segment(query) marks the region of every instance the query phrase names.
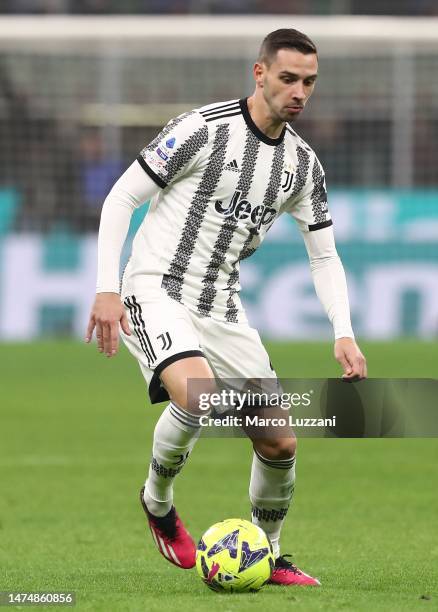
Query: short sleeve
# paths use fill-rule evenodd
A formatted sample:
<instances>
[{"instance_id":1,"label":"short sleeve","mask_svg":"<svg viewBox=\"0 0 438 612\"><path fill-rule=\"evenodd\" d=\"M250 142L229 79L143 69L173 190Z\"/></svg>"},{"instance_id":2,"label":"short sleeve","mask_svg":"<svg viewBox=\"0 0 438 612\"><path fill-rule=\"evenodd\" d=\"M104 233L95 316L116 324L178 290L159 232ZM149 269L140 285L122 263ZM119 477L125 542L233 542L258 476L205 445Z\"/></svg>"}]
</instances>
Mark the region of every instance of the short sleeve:
<instances>
[{"instance_id":1,"label":"short sleeve","mask_svg":"<svg viewBox=\"0 0 438 612\"><path fill-rule=\"evenodd\" d=\"M144 170L160 187L165 188L172 184L176 179L189 172L195 167L201 153L208 143L208 127L202 116L195 111L191 111L171 120L151 143L142 150L137 159Z\"/></svg>"},{"instance_id":2,"label":"short sleeve","mask_svg":"<svg viewBox=\"0 0 438 612\"><path fill-rule=\"evenodd\" d=\"M306 150L302 149L298 154L298 158L297 175L294 183L302 186L299 191L293 194L286 203L283 208L283 212L287 212L291 214L303 232L313 231L325 228L332 225L332 220L328 209L326 184L323 169L317 157L313 153L309 154Z\"/></svg>"}]
</instances>

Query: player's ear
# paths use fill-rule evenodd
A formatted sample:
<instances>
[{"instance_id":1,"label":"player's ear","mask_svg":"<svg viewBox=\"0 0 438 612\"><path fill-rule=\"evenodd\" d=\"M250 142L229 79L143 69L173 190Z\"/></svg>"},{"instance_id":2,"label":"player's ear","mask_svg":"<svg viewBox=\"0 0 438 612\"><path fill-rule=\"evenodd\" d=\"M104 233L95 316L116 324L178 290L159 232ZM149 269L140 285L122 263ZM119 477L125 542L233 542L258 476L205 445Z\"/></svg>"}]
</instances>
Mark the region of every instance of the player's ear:
<instances>
[{"instance_id":1,"label":"player's ear","mask_svg":"<svg viewBox=\"0 0 438 612\"><path fill-rule=\"evenodd\" d=\"M256 62L254 65L253 72L255 81L257 86L259 87L263 87L264 75L264 65L261 63Z\"/></svg>"}]
</instances>

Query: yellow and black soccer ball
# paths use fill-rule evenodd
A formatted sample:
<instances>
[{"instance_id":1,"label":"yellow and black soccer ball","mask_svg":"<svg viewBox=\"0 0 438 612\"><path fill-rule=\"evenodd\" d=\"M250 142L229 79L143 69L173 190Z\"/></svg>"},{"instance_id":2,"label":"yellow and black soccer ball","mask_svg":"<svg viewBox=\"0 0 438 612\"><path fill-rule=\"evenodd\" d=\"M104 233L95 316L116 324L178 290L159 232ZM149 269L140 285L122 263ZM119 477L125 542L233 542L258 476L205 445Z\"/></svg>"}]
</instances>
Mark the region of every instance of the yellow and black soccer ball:
<instances>
[{"instance_id":1,"label":"yellow and black soccer ball","mask_svg":"<svg viewBox=\"0 0 438 612\"><path fill-rule=\"evenodd\" d=\"M206 585L214 591L241 592L257 592L269 580L274 566L274 558L271 545L264 531L245 519L228 519L211 526L204 534L198 544L196 556L196 565L198 573Z\"/></svg>"}]
</instances>

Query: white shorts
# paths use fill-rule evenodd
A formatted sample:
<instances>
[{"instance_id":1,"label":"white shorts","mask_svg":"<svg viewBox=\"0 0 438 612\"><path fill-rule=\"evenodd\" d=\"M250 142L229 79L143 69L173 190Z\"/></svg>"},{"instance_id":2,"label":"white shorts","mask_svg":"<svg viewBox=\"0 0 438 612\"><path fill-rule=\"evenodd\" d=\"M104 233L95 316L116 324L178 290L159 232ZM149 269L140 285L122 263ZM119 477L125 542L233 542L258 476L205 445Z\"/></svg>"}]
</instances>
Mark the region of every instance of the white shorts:
<instances>
[{"instance_id":1,"label":"white shorts","mask_svg":"<svg viewBox=\"0 0 438 612\"><path fill-rule=\"evenodd\" d=\"M276 374L272 367L267 353L256 330L245 323L229 323L201 316L169 297L163 288L154 287L146 296L125 295L123 299L131 331L131 337L122 332L123 341L139 363L144 377L147 383L151 402L156 403L170 399L161 383L160 374L168 365L186 357L201 356L206 358L216 378L221 379L231 379L276 378Z\"/></svg>"}]
</instances>

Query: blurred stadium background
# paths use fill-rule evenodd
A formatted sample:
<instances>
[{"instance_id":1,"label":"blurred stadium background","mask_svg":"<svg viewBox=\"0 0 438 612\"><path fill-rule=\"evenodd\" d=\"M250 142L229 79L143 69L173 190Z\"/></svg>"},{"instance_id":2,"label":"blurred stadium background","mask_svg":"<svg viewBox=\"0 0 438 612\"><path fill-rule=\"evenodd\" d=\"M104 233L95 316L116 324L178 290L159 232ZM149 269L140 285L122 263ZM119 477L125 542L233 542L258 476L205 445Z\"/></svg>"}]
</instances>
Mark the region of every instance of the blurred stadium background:
<instances>
[{"instance_id":1,"label":"blurred stadium background","mask_svg":"<svg viewBox=\"0 0 438 612\"><path fill-rule=\"evenodd\" d=\"M402 337L433 339L438 335L438 79L438 4L430 0L363 2L352 0L229 0L74 0L2 0L0 8L0 106L0 339L10 341L63 336L82 336L94 290L96 234L102 201L115 180L170 117L201 104L249 95L253 89L251 67L263 35L277 27L292 26L307 32L320 48L320 76L315 94L295 128L315 149L325 167L338 246L348 274L353 319L357 335L367 339L391 340ZM292 222L283 218L272 229L262 249L242 267L243 296L253 322L268 339L330 339L332 333L314 293L302 241ZM147 209L145 205L132 220L131 237Z\"/></svg>"},{"instance_id":2,"label":"blurred stadium background","mask_svg":"<svg viewBox=\"0 0 438 612\"><path fill-rule=\"evenodd\" d=\"M197 105L249 95L253 89L251 69L261 38L276 27L297 27L313 37L320 50L320 76L315 94L295 128L315 149L325 167L338 247L347 271L354 324L374 377L435 377L438 355L438 2L429 0L0 0L0 243L0 419L0 589L77 591L80 610L161 612L167 609L224 611L224 601L205 589L194 573L180 573L156 555L136 497L149 463L152 432L162 406L144 406L145 384L126 349L109 362L80 342L95 291L96 234L102 201L114 181L169 118ZM300 439L299 444L299 494L284 529L284 552L293 552L300 567L320 577L325 587L316 591L267 588L261 597L227 601L227 610L308 609L410 611L437 604L437 548L436 439ZM264 246L242 267L244 298L252 321L262 332L280 377L339 377L339 366L331 357L331 331L314 292L303 245L293 223L283 218L273 227ZM249 516L247 485L251 456L248 440L200 440L176 487L179 511L196 538L212 523L229 516ZM148 208L146 204L133 218L131 238Z\"/></svg>"}]
</instances>

